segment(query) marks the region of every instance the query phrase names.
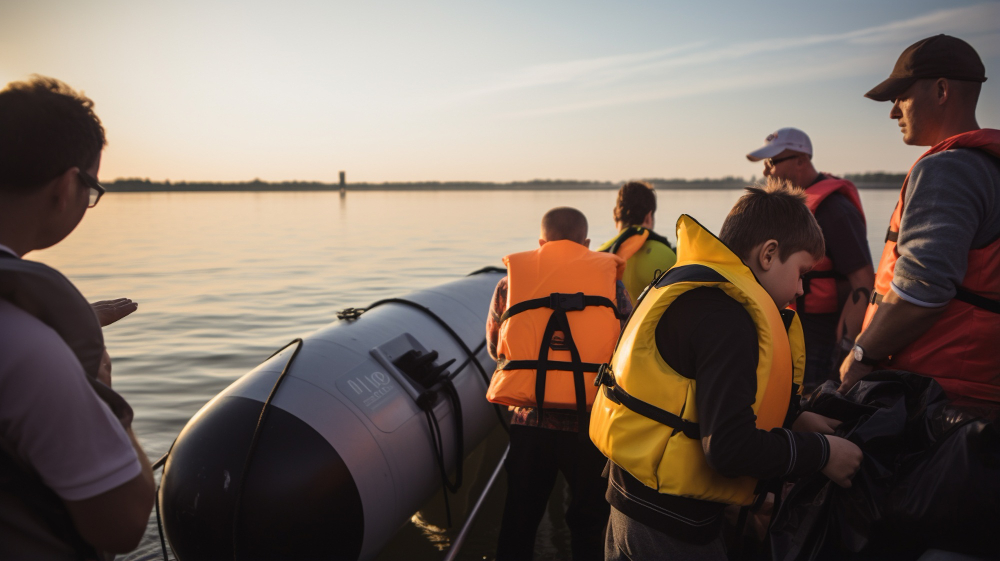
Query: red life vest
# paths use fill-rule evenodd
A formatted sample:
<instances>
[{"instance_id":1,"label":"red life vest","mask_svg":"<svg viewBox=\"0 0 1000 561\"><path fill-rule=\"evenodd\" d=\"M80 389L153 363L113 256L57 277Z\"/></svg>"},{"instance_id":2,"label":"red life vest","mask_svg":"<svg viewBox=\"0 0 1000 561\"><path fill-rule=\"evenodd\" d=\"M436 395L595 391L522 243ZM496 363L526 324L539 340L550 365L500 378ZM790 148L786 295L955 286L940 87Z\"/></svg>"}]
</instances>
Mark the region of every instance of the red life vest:
<instances>
[{"instance_id":1,"label":"red life vest","mask_svg":"<svg viewBox=\"0 0 1000 561\"><path fill-rule=\"evenodd\" d=\"M800 313L836 313L840 311L837 287L837 278L844 278L833 270L833 261L825 255L811 270L803 276L803 295L790 307ZM808 187L806 191L808 209L815 214L817 208L826 198L835 193L841 193L858 210L864 222L865 215L857 189L850 181L828 175L826 178Z\"/></svg>"},{"instance_id":2,"label":"red life vest","mask_svg":"<svg viewBox=\"0 0 1000 561\"><path fill-rule=\"evenodd\" d=\"M934 378L951 396L966 396L1000 403L1000 354L996 347L1000 338L1000 314L987 308L1000 305L1000 238L984 247L969 250L967 271L956 296L947 304L944 312L927 332L888 359L885 365L891 368L911 371ZM862 331L868 327L883 297L891 288L895 264L899 257L897 243L909 173L901 189L899 200L892 215L875 281L875 291L868 307ZM920 158L949 149L977 148L1000 158L1000 130L980 129L951 137L931 148Z\"/></svg>"},{"instance_id":3,"label":"red life vest","mask_svg":"<svg viewBox=\"0 0 1000 561\"><path fill-rule=\"evenodd\" d=\"M616 305L616 280L621 279L626 262L614 254L594 252L575 242L563 240L546 243L536 250L508 255L503 259L508 269L508 290L507 309L502 317L497 352L500 358L487 394L488 401L512 406L577 410L584 413L590 409L597 391L593 382L600 365L609 361L620 333L620 326Z\"/></svg>"}]
</instances>

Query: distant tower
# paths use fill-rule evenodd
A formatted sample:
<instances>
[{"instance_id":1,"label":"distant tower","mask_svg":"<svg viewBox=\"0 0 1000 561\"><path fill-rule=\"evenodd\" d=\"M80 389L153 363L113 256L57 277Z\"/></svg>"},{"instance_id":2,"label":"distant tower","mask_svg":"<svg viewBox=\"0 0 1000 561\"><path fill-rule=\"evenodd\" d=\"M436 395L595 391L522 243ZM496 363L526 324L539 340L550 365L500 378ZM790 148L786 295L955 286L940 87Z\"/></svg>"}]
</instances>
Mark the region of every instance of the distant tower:
<instances>
[{"instance_id":1,"label":"distant tower","mask_svg":"<svg viewBox=\"0 0 1000 561\"><path fill-rule=\"evenodd\" d=\"M346 171L340 171L339 176L340 192L342 196L346 193Z\"/></svg>"}]
</instances>

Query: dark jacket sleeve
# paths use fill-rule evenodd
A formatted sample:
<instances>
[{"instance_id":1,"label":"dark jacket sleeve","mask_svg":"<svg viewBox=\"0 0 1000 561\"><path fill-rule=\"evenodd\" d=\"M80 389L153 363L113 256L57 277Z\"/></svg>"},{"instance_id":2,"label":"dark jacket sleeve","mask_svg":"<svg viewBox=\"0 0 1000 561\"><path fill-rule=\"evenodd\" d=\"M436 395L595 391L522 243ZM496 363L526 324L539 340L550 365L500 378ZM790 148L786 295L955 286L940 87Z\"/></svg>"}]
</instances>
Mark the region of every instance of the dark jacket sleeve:
<instances>
[{"instance_id":1,"label":"dark jacket sleeve","mask_svg":"<svg viewBox=\"0 0 1000 561\"><path fill-rule=\"evenodd\" d=\"M822 435L811 433L796 433L780 427L767 432L756 428L756 417L752 408L757 393L756 370L758 362L757 331L749 312L719 289L706 287L690 291L679 297L668 309L657 326L657 346L666 363L682 375L696 379L696 402L703 446L709 465L725 476L749 476L760 479L811 473L823 468L828 456L828 443Z\"/></svg>"}]
</instances>

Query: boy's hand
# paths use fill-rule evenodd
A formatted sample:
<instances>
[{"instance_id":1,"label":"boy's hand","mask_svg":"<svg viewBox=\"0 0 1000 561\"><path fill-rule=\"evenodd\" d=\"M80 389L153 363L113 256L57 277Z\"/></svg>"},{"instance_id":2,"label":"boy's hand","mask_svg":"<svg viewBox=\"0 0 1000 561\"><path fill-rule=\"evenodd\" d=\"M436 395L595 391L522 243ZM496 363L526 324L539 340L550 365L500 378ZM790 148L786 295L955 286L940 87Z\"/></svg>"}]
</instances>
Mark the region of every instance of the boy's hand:
<instances>
[{"instance_id":1,"label":"boy's hand","mask_svg":"<svg viewBox=\"0 0 1000 561\"><path fill-rule=\"evenodd\" d=\"M811 412L806 411L801 413L793 423L792 430L798 432L814 432L824 434L833 434L835 429L842 423L840 421Z\"/></svg>"},{"instance_id":2,"label":"boy's hand","mask_svg":"<svg viewBox=\"0 0 1000 561\"><path fill-rule=\"evenodd\" d=\"M118 299L94 302L90 304L94 310L98 318L101 328L107 326L127 316L137 310L137 303L127 298L118 298Z\"/></svg>"},{"instance_id":3,"label":"boy's hand","mask_svg":"<svg viewBox=\"0 0 1000 561\"><path fill-rule=\"evenodd\" d=\"M839 486L846 488L851 488L851 480L858 470L863 458L863 453L857 445L845 439L834 436L825 436L830 446L830 454L826 466L822 469L822 473Z\"/></svg>"}]
</instances>

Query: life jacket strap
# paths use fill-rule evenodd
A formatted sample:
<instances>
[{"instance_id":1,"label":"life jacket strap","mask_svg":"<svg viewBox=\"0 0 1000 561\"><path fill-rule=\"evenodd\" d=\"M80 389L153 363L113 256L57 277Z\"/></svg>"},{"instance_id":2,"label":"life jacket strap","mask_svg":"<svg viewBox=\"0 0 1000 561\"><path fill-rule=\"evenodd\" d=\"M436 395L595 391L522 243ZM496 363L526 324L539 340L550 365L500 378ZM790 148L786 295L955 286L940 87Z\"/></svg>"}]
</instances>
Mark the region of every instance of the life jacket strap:
<instances>
[{"instance_id":1,"label":"life jacket strap","mask_svg":"<svg viewBox=\"0 0 1000 561\"><path fill-rule=\"evenodd\" d=\"M842 278L844 276L833 270L829 270L825 271L811 271L806 273L802 275L803 281L810 279L838 278Z\"/></svg>"},{"instance_id":2,"label":"life jacket strap","mask_svg":"<svg viewBox=\"0 0 1000 561\"><path fill-rule=\"evenodd\" d=\"M583 372L598 372L601 365L596 363L591 363L567 361L537 360L517 360L504 362L500 369L503 370L536 370L542 368L546 370L552 370L572 372L578 371Z\"/></svg>"},{"instance_id":3,"label":"life jacket strap","mask_svg":"<svg viewBox=\"0 0 1000 561\"><path fill-rule=\"evenodd\" d=\"M993 313L1000 314L1000 301L988 298L960 286L957 289L954 299ZM883 302L884 295L875 291L873 291L870 303L875 305L879 305Z\"/></svg>"},{"instance_id":4,"label":"life jacket strap","mask_svg":"<svg viewBox=\"0 0 1000 561\"><path fill-rule=\"evenodd\" d=\"M796 298L796 309L802 313L806 313L806 297L811 291L811 281L814 279L842 279L847 278L831 269L826 271L811 271L802 275L802 280L803 294Z\"/></svg>"},{"instance_id":5,"label":"life jacket strap","mask_svg":"<svg viewBox=\"0 0 1000 561\"><path fill-rule=\"evenodd\" d=\"M699 424L684 419L670 412L655 406L633 396L618 385L611 367L605 364L601 368L594 384L603 387L604 394L609 400L624 406L638 414L674 429L674 434L681 432L693 440L701 440Z\"/></svg>"},{"instance_id":6,"label":"life jacket strap","mask_svg":"<svg viewBox=\"0 0 1000 561\"><path fill-rule=\"evenodd\" d=\"M621 232L607 249L603 250L605 252L616 254L623 244L626 241L632 237L642 234L644 228L632 226ZM651 230L649 234L652 234Z\"/></svg>"},{"instance_id":7,"label":"life jacket strap","mask_svg":"<svg viewBox=\"0 0 1000 561\"><path fill-rule=\"evenodd\" d=\"M578 296L582 299L584 294L568 295L553 293L550 297L550 301L558 306L553 308L542 337L537 361L511 361L504 365L503 369L512 369L507 366L512 363L535 363L535 392L537 415L537 426L541 426L544 410L546 382L548 370L556 363L566 364L573 375L574 391L580 431L585 430L587 414L586 392L584 388L583 367L590 363L583 362L574 340L564 305L565 301L561 296ZM550 361L547 356L556 331L561 331L565 337L562 347L570 352L571 361ZM572 298L568 304L575 307L577 302Z\"/></svg>"},{"instance_id":8,"label":"life jacket strap","mask_svg":"<svg viewBox=\"0 0 1000 561\"><path fill-rule=\"evenodd\" d=\"M579 292L574 294L564 293L553 293L546 297L537 298L520 302L507 309L501 316L501 324L514 315L530 310L542 308L549 308L555 311L579 311L589 306L601 306L611 308L614 312L617 319L624 319L623 315L619 312L614 302L604 296L592 296Z\"/></svg>"},{"instance_id":9,"label":"life jacket strap","mask_svg":"<svg viewBox=\"0 0 1000 561\"><path fill-rule=\"evenodd\" d=\"M892 230L890 226L886 234L884 242L891 242L895 243L899 241L898 240L899 232Z\"/></svg>"},{"instance_id":10,"label":"life jacket strap","mask_svg":"<svg viewBox=\"0 0 1000 561\"><path fill-rule=\"evenodd\" d=\"M968 290L960 286L957 289L955 299L980 308L996 314L1000 314L1000 301L994 300Z\"/></svg>"}]
</instances>

